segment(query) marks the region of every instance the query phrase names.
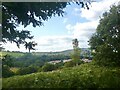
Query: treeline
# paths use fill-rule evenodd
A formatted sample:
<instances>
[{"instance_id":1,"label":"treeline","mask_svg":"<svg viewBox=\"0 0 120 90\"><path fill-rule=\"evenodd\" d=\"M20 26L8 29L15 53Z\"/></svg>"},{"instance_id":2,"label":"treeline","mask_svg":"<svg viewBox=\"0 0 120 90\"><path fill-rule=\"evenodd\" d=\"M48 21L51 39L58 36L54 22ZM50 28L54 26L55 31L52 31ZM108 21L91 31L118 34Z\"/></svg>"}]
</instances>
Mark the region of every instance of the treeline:
<instances>
[{"instance_id":1,"label":"treeline","mask_svg":"<svg viewBox=\"0 0 120 90\"><path fill-rule=\"evenodd\" d=\"M65 60L72 59L73 57L72 52L74 51L70 50L70 51L60 52L47 52L45 53L41 52L33 53L29 53L13 52L4 52L4 54L2 60L2 70L3 68L2 75L4 77L8 77L16 75L22 75L38 72L43 72L55 70L60 69L66 67L72 67L76 65L76 63L79 65L84 62L81 62L80 59L84 58L88 58L90 59L89 55L91 54L82 51L83 53L79 55L79 59L76 61L77 60L66 62L64 64L63 60ZM56 64L49 63L47 62L54 61L59 61L57 60L62 61ZM86 51L85 49L84 51Z\"/></svg>"},{"instance_id":2,"label":"treeline","mask_svg":"<svg viewBox=\"0 0 120 90\"><path fill-rule=\"evenodd\" d=\"M2 57L2 77L8 77L16 75L23 75L32 73L37 72L46 71L50 71L55 70L64 65L63 64L62 62L61 62L55 65L53 64L48 64L47 62L51 61L52 60L58 60L69 59L70 57L71 56L59 55L34 55L29 53L27 54L26 54L20 57L16 57L18 58L12 56L8 54ZM18 68L18 70L16 71L10 69L13 68Z\"/></svg>"},{"instance_id":3,"label":"treeline","mask_svg":"<svg viewBox=\"0 0 120 90\"><path fill-rule=\"evenodd\" d=\"M9 77L17 75L24 75L33 73L38 72L44 72L56 70L61 69L65 67L72 67L76 65L77 62L79 66L81 64L84 62L79 59L78 61L74 61L64 62L63 61L65 58L66 60L71 58L71 56L59 54L53 55L44 55L38 56L28 53L30 54L25 54L25 55L18 58L14 57L10 55L5 55L2 60L2 77L7 78L5 77ZM60 60L62 61L55 64L49 63L48 62L53 60ZM17 70L14 70L15 69Z\"/></svg>"},{"instance_id":4,"label":"treeline","mask_svg":"<svg viewBox=\"0 0 120 90\"><path fill-rule=\"evenodd\" d=\"M51 61L59 60L70 59L71 58L70 55L56 54L58 55L37 55L29 54L25 54L24 56L17 58L14 59L14 67L27 67L31 65L39 66L43 66L44 64L45 63Z\"/></svg>"}]
</instances>

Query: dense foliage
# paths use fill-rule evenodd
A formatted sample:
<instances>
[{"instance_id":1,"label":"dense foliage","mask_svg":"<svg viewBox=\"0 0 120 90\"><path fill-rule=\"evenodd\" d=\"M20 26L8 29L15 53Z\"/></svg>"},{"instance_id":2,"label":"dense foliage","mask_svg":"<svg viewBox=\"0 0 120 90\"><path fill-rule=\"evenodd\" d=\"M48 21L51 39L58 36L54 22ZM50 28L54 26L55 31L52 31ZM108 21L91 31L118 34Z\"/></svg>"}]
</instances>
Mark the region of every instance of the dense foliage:
<instances>
[{"instance_id":1,"label":"dense foliage","mask_svg":"<svg viewBox=\"0 0 120 90\"><path fill-rule=\"evenodd\" d=\"M92 49L95 50L95 55L94 59L96 59L99 63L103 63L107 65L107 62L113 62L114 65L115 63L119 65L120 65L120 5L117 6L112 6L109 12L105 12L103 15L103 16L100 21L98 26L97 29L96 33L92 36L90 40L90 44Z\"/></svg>"},{"instance_id":2,"label":"dense foliage","mask_svg":"<svg viewBox=\"0 0 120 90\"><path fill-rule=\"evenodd\" d=\"M24 75L37 72L39 67L35 66L32 66L32 65L28 67L23 67L19 69L14 73L17 75Z\"/></svg>"},{"instance_id":3,"label":"dense foliage","mask_svg":"<svg viewBox=\"0 0 120 90\"><path fill-rule=\"evenodd\" d=\"M2 68L2 76L3 78L10 77L14 75L15 75L14 72L11 71L9 66L5 65L3 65Z\"/></svg>"},{"instance_id":4,"label":"dense foliage","mask_svg":"<svg viewBox=\"0 0 120 90\"><path fill-rule=\"evenodd\" d=\"M14 73L10 70L10 66L11 68L13 65L13 59L10 55L6 55L2 57L2 77L9 77L14 75Z\"/></svg>"},{"instance_id":5,"label":"dense foliage","mask_svg":"<svg viewBox=\"0 0 120 90\"><path fill-rule=\"evenodd\" d=\"M54 64L47 63L42 67L42 71L46 72L49 71L55 70L56 68Z\"/></svg>"},{"instance_id":6,"label":"dense foliage","mask_svg":"<svg viewBox=\"0 0 120 90\"><path fill-rule=\"evenodd\" d=\"M9 55L6 55L2 57L2 65L6 65L10 67L14 66L13 65L13 63L14 57L13 57Z\"/></svg>"},{"instance_id":7,"label":"dense foliage","mask_svg":"<svg viewBox=\"0 0 120 90\"><path fill-rule=\"evenodd\" d=\"M73 67L77 65L75 64L79 65L84 63L84 61L78 60L72 61L74 60L64 63L64 66L67 67Z\"/></svg>"},{"instance_id":8,"label":"dense foliage","mask_svg":"<svg viewBox=\"0 0 120 90\"><path fill-rule=\"evenodd\" d=\"M52 72L43 72L37 73L26 75L20 76L16 76L8 78L3 78L3 88L120 88L120 76L119 78L120 72L120 68L116 67L100 67L95 65L91 63L87 63L89 64L85 64L78 66L70 68L64 68L64 69Z\"/></svg>"},{"instance_id":9,"label":"dense foliage","mask_svg":"<svg viewBox=\"0 0 120 90\"><path fill-rule=\"evenodd\" d=\"M69 59L70 57L70 55L57 54L55 55L39 55L27 54L23 55L25 56L20 57L15 60L14 61L14 67L29 67L27 66L33 65L41 67L47 62L51 61L60 60Z\"/></svg>"}]
</instances>

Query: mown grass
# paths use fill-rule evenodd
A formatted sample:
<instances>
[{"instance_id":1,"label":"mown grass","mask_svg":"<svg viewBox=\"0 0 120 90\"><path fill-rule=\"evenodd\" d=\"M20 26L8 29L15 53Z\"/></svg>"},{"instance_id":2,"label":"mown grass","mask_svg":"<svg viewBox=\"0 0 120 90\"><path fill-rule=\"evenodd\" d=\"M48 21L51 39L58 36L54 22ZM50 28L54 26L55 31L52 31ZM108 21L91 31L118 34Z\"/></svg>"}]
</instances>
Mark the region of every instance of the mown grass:
<instances>
[{"instance_id":1,"label":"mown grass","mask_svg":"<svg viewBox=\"0 0 120 90\"><path fill-rule=\"evenodd\" d=\"M84 64L74 67L64 68L64 69L51 72L44 72L36 73L20 76L16 76L8 78L3 78L2 82L3 86L3 88L120 88L120 67L102 67L95 65L92 63L86 63L88 64Z\"/></svg>"}]
</instances>

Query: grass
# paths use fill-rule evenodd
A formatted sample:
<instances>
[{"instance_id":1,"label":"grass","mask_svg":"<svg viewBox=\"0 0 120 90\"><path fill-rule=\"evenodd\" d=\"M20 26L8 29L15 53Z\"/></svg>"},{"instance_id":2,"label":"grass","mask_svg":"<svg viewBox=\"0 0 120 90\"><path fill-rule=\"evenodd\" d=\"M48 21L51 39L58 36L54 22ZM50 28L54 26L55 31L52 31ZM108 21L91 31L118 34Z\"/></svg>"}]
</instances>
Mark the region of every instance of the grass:
<instances>
[{"instance_id":1,"label":"grass","mask_svg":"<svg viewBox=\"0 0 120 90\"><path fill-rule=\"evenodd\" d=\"M92 63L86 63L88 64L84 64L74 67L65 68L63 69L51 72L42 72L36 73L20 76L15 76L8 78L3 78L2 82L3 86L3 88L120 88L120 67L102 67L95 65Z\"/></svg>"},{"instance_id":2,"label":"grass","mask_svg":"<svg viewBox=\"0 0 120 90\"><path fill-rule=\"evenodd\" d=\"M20 57L24 55L24 53L20 53L12 52L6 52L2 51L4 52L0 52L0 55L3 56L7 54L8 54L14 57Z\"/></svg>"}]
</instances>

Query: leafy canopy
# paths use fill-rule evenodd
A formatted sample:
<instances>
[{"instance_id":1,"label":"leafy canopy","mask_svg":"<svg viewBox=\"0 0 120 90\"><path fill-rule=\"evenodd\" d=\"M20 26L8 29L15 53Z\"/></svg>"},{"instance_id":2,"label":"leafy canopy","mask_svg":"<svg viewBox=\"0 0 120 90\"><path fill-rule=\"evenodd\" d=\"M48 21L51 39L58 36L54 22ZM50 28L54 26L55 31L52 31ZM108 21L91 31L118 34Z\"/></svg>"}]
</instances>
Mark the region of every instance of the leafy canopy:
<instances>
[{"instance_id":1,"label":"leafy canopy","mask_svg":"<svg viewBox=\"0 0 120 90\"><path fill-rule=\"evenodd\" d=\"M95 50L95 56L96 60L102 60L102 61L106 60L116 62L119 64L120 62L120 5L116 6L114 6L116 5L112 6L109 12L105 12L103 15L103 16L100 21L98 26L97 29L96 33L91 37L90 42L91 48Z\"/></svg>"}]
</instances>

